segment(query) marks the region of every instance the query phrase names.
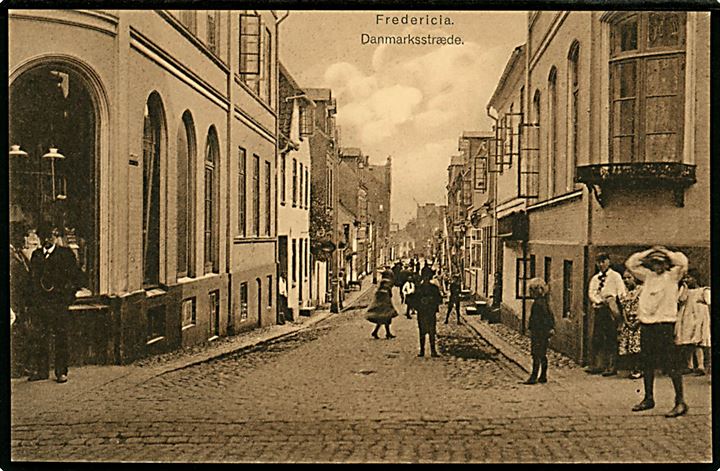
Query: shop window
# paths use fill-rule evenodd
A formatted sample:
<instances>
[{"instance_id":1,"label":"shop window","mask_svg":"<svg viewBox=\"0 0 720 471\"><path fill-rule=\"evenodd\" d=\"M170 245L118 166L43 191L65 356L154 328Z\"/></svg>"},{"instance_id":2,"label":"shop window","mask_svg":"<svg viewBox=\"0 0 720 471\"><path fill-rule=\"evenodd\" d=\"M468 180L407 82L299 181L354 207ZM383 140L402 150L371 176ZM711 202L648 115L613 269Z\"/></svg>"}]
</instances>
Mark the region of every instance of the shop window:
<instances>
[{"instance_id":1,"label":"shop window","mask_svg":"<svg viewBox=\"0 0 720 471\"><path fill-rule=\"evenodd\" d=\"M218 225L219 209L219 181L218 177L219 171L219 146L216 132L214 127L211 127L208 135L205 156L205 176L204 181L205 185L204 200L204 251L205 273L219 272L219 229Z\"/></svg>"},{"instance_id":2,"label":"shop window","mask_svg":"<svg viewBox=\"0 0 720 471\"><path fill-rule=\"evenodd\" d=\"M176 204L177 224L177 277L193 276L194 246L193 227L194 229L195 185L195 172L196 144L194 125L192 116L188 110L183 115L178 132L177 145L177 178L176 182L177 198Z\"/></svg>"},{"instance_id":3,"label":"shop window","mask_svg":"<svg viewBox=\"0 0 720 471\"><path fill-rule=\"evenodd\" d=\"M622 16L610 24L611 51L609 60L610 86L610 161L614 163L643 162L678 162L682 160L684 121L685 41L686 12L642 12Z\"/></svg>"},{"instance_id":4,"label":"shop window","mask_svg":"<svg viewBox=\"0 0 720 471\"><path fill-rule=\"evenodd\" d=\"M247 217L246 213L247 201L247 180L246 171L247 167L246 150L240 147L238 149L238 234L243 237L246 235L246 222Z\"/></svg>"}]
</instances>

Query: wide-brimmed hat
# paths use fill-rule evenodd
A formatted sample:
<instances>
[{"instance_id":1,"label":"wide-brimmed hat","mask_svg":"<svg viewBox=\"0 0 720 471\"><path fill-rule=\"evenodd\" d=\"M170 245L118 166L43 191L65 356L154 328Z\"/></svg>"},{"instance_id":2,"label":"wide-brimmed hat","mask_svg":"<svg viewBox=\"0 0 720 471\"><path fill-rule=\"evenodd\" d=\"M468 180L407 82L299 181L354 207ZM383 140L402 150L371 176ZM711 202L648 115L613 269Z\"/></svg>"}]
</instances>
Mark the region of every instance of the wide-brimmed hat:
<instances>
[{"instance_id":1,"label":"wide-brimmed hat","mask_svg":"<svg viewBox=\"0 0 720 471\"><path fill-rule=\"evenodd\" d=\"M669 264L670 260L668 256L664 253L656 250L647 255L643 260L643 264L660 263L665 263Z\"/></svg>"}]
</instances>

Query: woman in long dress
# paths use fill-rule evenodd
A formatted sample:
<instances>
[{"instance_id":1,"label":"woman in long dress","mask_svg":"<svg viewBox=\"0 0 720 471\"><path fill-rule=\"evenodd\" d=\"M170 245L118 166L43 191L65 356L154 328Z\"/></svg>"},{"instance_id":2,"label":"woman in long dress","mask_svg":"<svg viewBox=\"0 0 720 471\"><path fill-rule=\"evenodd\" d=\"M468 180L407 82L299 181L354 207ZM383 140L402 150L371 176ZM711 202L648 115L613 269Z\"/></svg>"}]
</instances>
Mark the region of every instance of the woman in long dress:
<instances>
[{"instance_id":1,"label":"woman in long dress","mask_svg":"<svg viewBox=\"0 0 720 471\"><path fill-rule=\"evenodd\" d=\"M640 325L637 317L638 301L641 290L641 286L638 281L630 271L626 270L623 275L623 280L627 288L627 292L620 295L619 299L622 310L622 323L618 337L618 353L620 357L626 358L631 371L630 378L636 379L641 377L639 358L640 350Z\"/></svg>"},{"instance_id":2,"label":"woman in long dress","mask_svg":"<svg viewBox=\"0 0 720 471\"><path fill-rule=\"evenodd\" d=\"M385 326L386 338L390 339L395 337L390 330L391 319L399 315L392 304L392 287L394 285L392 271L386 270L383 275L375 294L374 300L367 310L366 319L376 325L371 335L378 340L378 333L381 326Z\"/></svg>"}]
</instances>

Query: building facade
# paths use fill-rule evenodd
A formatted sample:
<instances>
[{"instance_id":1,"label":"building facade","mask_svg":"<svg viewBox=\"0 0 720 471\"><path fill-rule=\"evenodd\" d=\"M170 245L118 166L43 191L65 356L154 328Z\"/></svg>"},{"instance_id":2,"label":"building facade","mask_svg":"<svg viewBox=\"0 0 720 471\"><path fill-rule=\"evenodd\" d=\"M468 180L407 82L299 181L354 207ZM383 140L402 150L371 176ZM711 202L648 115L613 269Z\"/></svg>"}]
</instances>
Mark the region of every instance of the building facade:
<instances>
[{"instance_id":1,"label":"building facade","mask_svg":"<svg viewBox=\"0 0 720 471\"><path fill-rule=\"evenodd\" d=\"M12 222L33 228L46 219L66 228L66 244L75 250L86 278L83 294L71 308L72 362L124 363L148 355L275 322L276 230L275 198L277 83L276 55L279 18L269 11L14 10L9 12L10 143L18 147L10 162Z\"/></svg>"},{"instance_id":2,"label":"building facade","mask_svg":"<svg viewBox=\"0 0 720 471\"><path fill-rule=\"evenodd\" d=\"M599 251L608 252L620 271L627 256L638 249L658 244L683 251L706 278L710 279L709 169L709 14L701 12L567 12L535 11L528 14L527 42L513 51L488 105L488 113L495 121L495 137L488 163L492 236L489 240L491 271L503 274L503 322L525 331L530 302L525 293L528 278L543 277L550 287L549 304L556 318L556 333L550 345L578 360L588 359L593 320L586 293L589 280L596 270L594 260ZM456 229L463 219L459 205L460 159L454 156L450 166L449 203Z\"/></svg>"},{"instance_id":3,"label":"building facade","mask_svg":"<svg viewBox=\"0 0 720 471\"><path fill-rule=\"evenodd\" d=\"M310 177L311 173L310 138L314 131L314 123L313 119L315 104L304 92L284 66L280 63L279 88L279 142L277 183L278 191L278 276L286 287L287 305L286 316L293 320L299 315L300 309L311 304L311 272L309 223L310 219Z\"/></svg>"}]
</instances>

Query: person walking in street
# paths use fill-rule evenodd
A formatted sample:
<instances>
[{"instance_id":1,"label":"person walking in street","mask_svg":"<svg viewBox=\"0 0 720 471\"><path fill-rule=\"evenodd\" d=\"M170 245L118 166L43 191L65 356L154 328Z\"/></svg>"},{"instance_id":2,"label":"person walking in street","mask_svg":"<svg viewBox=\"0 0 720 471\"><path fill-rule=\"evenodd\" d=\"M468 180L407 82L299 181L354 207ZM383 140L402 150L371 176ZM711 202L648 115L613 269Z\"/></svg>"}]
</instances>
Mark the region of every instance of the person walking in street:
<instances>
[{"instance_id":1,"label":"person walking in street","mask_svg":"<svg viewBox=\"0 0 720 471\"><path fill-rule=\"evenodd\" d=\"M673 252L662 246L655 246L649 249L631 255L626 262L626 266L639 280L643 281L643 288L638 299L638 316L641 332L641 355L643 367L644 399L632 408L633 411L642 411L654 408L655 404L653 395L655 368L664 368L671 378L675 393L675 406L665 417L677 417L687 413L688 407L684 401L682 376L680 363L681 357L675 344L675 330L678 313L678 284L686 272L688 265L687 257L682 252Z\"/></svg>"},{"instance_id":2,"label":"person walking in street","mask_svg":"<svg viewBox=\"0 0 720 471\"><path fill-rule=\"evenodd\" d=\"M544 281L540 278L533 278L528 283L528 288L530 296L533 300L529 319L528 328L530 332L531 343L532 369L530 376L524 383L529 385L547 382L547 371L548 367L547 350L550 337L554 334L554 328L555 324L553 315L549 308L547 300L548 288Z\"/></svg>"},{"instance_id":3,"label":"person walking in street","mask_svg":"<svg viewBox=\"0 0 720 471\"><path fill-rule=\"evenodd\" d=\"M402 295L404 302L406 305L406 316L409 320L414 309L414 295L416 287L415 283L415 279L414 275L410 275L407 279L402 287Z\"/></svg>"},{"instance_id":4,"label":"person walking in street","mask_svg":"<svg viewBox=\"0 0 720 471\"><path fill-rule=\"evenodd\" d=\"M71 250L61 245L62 230L49 224L43 224L38 230L38 234L43 242L43 246L33 252L30 262L33 296L31 300L32 306L35 343L34 359L33 363L34 371L28 379L32 381L49 379L49 354L51 340L54 336L54 369L57 383L67 383L68 365L68 326L69 320L68 307L73 302L75 294L80 285L80 273L75 256Z\"/></svg>"},{"instance_id":5,"label":"person walking in street","mask_svg":"<svg viewBox=\"0 0 720 471\"><path fill-rule=\"evenodd\" d=\"M687 361L687 372L692 372L698 376L705 375L704 360L704 349L710 348L710 316L708 306L704 301L705 291L710 289L703 286L700 272L695 268L689 270L683 279L680 291L678 316L675 329L675 337L676 345L680 346ZM692 367L695 360L695 368Z\"/></svg>"},{"instance_id":6,"label":"person walking in street","mask_svg":"<svg viewBox=\"0 0 720 471\"><path fill-rule=\"evenodd\" d=\"M451 313L454 307L456 312L458 325L460 322L460 291L461 289L459 277L458 275L454 275L450 284L449 289L449 296L448 307L445 322L445 324L448 324L449 318Z\"/></svg>"},{"instance_id":7,"label":"person walking in street","mask_svg":"<svg viewBox=\"0 0 720 471\"><path fill-rule=\"evenodd\" d=\"M383 272L381 280L375 293L374 300L367 310L366 319L376 325L371 335L373 338L378 339L378 333L381 326L385 326L386 338L391 339L396 337L390 331L391 320L398 315L392 303L392 295L393 279L391 270L387 270Z\"/></svg>"},{"instance_id":8,"label":"person walking in street","mask_svg":"<svg viewBox=\"0 0 720 471\"><path fill-rule=\"evenodd\" d=\"M617 342L618 328L620 321L620 313L617 303L618 297L625 294L627 290L620 274L614 270L610 268L610 256L605 253L599 253L596 260L599 271L592 278L589 284L588 295L591 302L594 315L592 344L593 348L593 358L590 365L585 371L591 374L601 374L605 376L611 376L617 374L616 361L618 346Z\"/></svg>"},{"instance_id":9,"label":"person walking in street","mask_svg":"<svg viewBox=\"0 0 720 471\"><path fill-rule=\"evenodd\" d=\"M639 356L641 351L640 344L640 325L637 315L639 296L642 286L635 277L629 270L625 270L623 274L623 280L626 286L627 290L626 294L621 294L619 300L623 318L623 322L618 335L618 355L623 358L630 371L630 378L637 379L641 377Z\"/></svg>"},{"instance_id":10,"label":"person walking in street","mask_svg":"<svg viewBox=\"0 0 720 471\"><path fill-rule=\"evenodd\" d=\"M426 276L422 277L420 284L417 286L414 294L419 334L420 348L418 356L423 357L425 353L425 337L429 336L429 344L432 358L439 356L436 349L436 317L439 307L442 303L442 296L437 285L431 282L431 278L426 271Z\"/></svg>"}]
</instances>

